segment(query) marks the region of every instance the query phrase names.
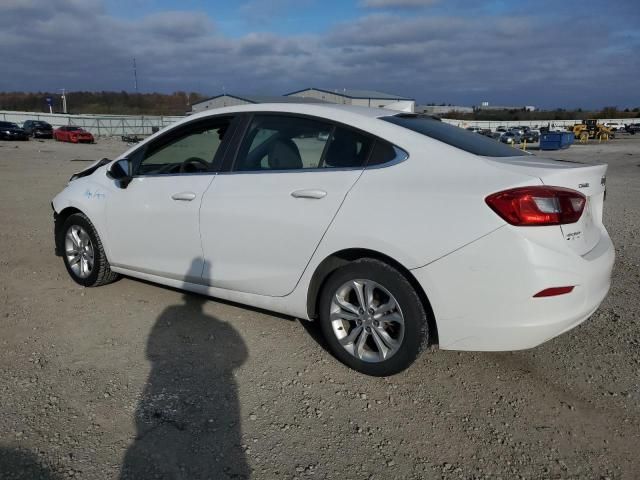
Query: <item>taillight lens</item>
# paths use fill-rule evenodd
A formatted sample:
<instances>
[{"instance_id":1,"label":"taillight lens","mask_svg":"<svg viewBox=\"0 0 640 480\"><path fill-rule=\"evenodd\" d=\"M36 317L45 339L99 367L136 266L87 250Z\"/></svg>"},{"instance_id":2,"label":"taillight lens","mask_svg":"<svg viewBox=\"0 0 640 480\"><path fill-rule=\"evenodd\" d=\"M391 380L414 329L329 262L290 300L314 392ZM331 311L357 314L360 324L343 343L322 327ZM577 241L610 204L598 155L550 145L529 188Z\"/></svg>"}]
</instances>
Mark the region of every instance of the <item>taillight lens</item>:
<instances>
[{"instance_id":1,"label":"taillight lens","mask_svg":"<svg viewBox=\"0 0 640 480\"><path fill-rule=\"evenodd\" d=\"M488 196L485 201L497 214L510 224L518 226L543 226L568 224L577 222L581 216L586 203L586 197L579 192L561 187L533 186L516 188L498 192Z\"/></svg>"},{"instance_id":2,"label":"taillight lens","mask_svg":"<svg viewBox=\"0 0 640 480\"><path fill-rule=\"evenodd\" d=\"M566 286L564 287L554 287L548 288L539 292L532 297L536 298L549 297L562 295L570 293L574 290L574 286Z\"/></svg>"}]
</instances>

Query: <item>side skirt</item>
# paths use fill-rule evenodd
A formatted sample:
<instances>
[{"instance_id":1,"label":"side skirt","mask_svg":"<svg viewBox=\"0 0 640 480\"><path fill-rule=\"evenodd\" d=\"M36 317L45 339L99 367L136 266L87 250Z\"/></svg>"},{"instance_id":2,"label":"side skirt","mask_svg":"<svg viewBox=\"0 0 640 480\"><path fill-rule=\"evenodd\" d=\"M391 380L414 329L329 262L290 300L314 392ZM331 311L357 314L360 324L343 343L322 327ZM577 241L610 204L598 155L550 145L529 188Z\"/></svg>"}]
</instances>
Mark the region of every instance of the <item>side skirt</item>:
<instances>
[{"instance_id":1,"label":"side skirt","mask_svg":"<svg viewBox=\"0 0 640 480\"><path fill-rule=\"evenodd\" d=\"M299 318L310 320L307 316L301 317L295 314L295 309L290 304L292 299L288 297L273 297L229 290L186 281L173 279L151 274L128 269L116 266L111 266L111 270L126 276L132 277L182 290L188 291L228 301L234 302Z\"/></svg>"}]
</instances>

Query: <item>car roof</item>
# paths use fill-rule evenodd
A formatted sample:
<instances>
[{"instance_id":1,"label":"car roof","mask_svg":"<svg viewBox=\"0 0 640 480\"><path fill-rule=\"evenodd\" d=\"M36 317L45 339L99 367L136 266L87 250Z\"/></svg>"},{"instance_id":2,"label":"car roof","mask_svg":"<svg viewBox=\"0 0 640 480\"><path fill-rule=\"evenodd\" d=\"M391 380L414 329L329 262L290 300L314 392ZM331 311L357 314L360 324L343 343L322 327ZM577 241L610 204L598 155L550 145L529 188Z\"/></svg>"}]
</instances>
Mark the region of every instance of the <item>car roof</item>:
<instances>
[{"instance_id":1,"label":"car roof","mask_svg":"<svg viewBox=\"0 0 640 480\"><path fill-rule=\"evenodd\" d=\"M182 121L191 121L197 118L204 118L215 115L265 111L270 112L301 114L337 119L352 120L357 117L373 119L398 114L398 111L380 108L373 108L347 105L304 103L265 103L263 104L251 104L226 107L208 110L187 117Z\"/></svg>"}]
</instances>

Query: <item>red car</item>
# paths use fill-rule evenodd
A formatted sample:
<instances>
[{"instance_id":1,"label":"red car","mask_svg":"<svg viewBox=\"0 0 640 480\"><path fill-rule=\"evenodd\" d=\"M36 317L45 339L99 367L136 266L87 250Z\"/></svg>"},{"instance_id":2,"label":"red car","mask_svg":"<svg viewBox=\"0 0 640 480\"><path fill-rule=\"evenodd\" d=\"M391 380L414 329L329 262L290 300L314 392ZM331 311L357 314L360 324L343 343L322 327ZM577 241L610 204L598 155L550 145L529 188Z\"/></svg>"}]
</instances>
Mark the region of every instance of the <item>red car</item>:
<instances>
[{"instance_id":1,"label":"red car","mask_svg":"<svg viewBox=\"0 0 640 480\"><path fill-rule=\"evenodd\" d=\"M73 126L64 126L54 130L53 134L53 138L57 141L63 141L75 143L94 143L95 140L92 134L86 131L79 127Z\"/></svg>"}]
</instances>

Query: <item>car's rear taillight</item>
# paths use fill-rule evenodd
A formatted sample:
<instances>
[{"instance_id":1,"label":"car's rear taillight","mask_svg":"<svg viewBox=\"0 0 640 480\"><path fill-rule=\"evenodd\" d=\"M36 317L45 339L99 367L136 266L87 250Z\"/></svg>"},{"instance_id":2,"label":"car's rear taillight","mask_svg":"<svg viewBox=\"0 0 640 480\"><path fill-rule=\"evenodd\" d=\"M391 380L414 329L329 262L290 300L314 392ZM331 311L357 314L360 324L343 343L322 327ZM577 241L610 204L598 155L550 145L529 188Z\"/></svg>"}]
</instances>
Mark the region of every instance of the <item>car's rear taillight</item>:
<instances>
[{"instance_id":1,"label":"car's rear taillight","mask_svg":"<svg viewBox=\"0 0 640 480\"><path fill-rule=\"evenodd\" d=\"M586 197L579 192L567 188L542 186L533 186L531 187L521 187L498 192L488 196L485 201L497 214L510 224L518 226L543 226L568 224L577 222L582 214L586 203Z\"/></svg>"}]
</instances>

